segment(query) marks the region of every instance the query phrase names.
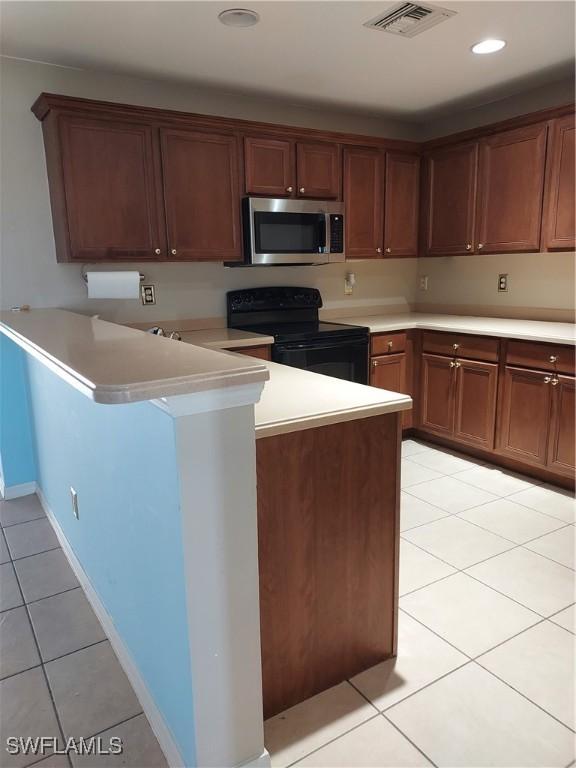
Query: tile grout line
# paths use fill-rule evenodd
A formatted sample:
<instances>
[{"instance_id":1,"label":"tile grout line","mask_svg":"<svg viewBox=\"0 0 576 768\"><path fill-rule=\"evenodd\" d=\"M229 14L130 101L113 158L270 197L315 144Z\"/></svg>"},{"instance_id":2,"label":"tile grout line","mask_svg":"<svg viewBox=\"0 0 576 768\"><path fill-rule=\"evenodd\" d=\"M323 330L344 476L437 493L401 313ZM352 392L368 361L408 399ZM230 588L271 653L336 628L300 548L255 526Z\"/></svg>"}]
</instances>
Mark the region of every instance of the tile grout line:
<instances>
[{"instance_id":1,"label":"tile grout line","mask_svg":"<svg viewBox=\"0 0 576 768\"><path fill-rule=\"evenodd\" d=\"M484 667L481 663L474 659L472 663L474 663L483 670L487 672L502 683L539 709L569 731L575 735L576 731L568 726L557 717L542 706L528 697L528 696L516 688L507 681L500 677L494 672L488 668Z\"/></svg>"},{"instance_id":2,"label":"tile grout line","mask_svg":"<svg viewBox=\"0 0 576 768\"><path fill-rule=\"evenodd\" d=\"M438 766L422 749L408 736L388 717L381 711L381 716L405 739L435 768L438 768Z\"/></svg>"},{"instance_id":3,"label":"tile grout line","mask_svg":"<svg viewBox=\"0 0 576 768\"><path fill-rule=\"evenodd\" d=\"M53 693L45 667L42 661L42 657L38 640L29 609L28 604L24 601L24 605L30 628L40 662L40 667L45 682L52 706L58 729L60 731L59 735L64 745L64 731L59 713L56 704ZM19 577L12 561L13 566L17 581L24 600L24 595L21 586ZM70 756L66 755L67 762L70 768L73 768ZM43 757L50 757L50 755L43 755Z\"/></svg>"},{"instance_id":4,"label":"tile grout line","mask_svg":"<svg viewBox=\"0 0 576 768\"><path fill-rule=\"evenodd\" d=\"M292 766L296 766L303 760L329 745L334 743L343 737L356 730L367 723L372 721L379 717L380 714L377 710L374 715L372 715L365 720L331 739L307 753L298 757L297 759L290 763L288 763L282 768L292 768ZM347 680L342 682L348 682Z\"/></svg>"},{"instance_id":5,"label":"tile grout line","mask_svg":"<svg viewBox=\"0 0 576 768\"><path fill-rule=\"evenodd\" d=\"M5 524L1 524L0 526L2 530L16 526L38 521L44 519L48 519L45 514L41 514L39 517L35 517L28 520Z\"/></svg>"},{"instance_id":6,"label":"tile grout line","mask_svg":"<svg viewBox=\"0 0 576 768\"><path fill-rule=\"evenodd\" d=\"M62 548L58 545L48 549L39 551L31 554L25 555L18 557L12 558L13 563L28 559L35 556L49 552L55 551Z\"/></svg>"}]
</instances>

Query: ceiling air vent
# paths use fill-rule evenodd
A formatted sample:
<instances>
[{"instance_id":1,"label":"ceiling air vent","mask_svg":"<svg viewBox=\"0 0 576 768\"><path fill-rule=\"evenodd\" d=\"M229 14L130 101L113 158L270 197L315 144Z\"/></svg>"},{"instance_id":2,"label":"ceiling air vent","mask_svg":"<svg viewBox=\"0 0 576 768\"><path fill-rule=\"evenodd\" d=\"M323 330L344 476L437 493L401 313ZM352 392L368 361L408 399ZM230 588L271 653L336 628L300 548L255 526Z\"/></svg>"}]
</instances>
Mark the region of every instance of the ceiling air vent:
<instances>
[{"instance_id":1,"label":"ceiling air vent","mask_svg":"<svg viewBox=\"0 0 576 768\"><path fill-rule=\"evenodd\" d=\"M364 26L409 38L413 37L446 20L457 13L439 6L408 3L400 3L385 13L378 16L365 23Z\"/></svg>"}]
</instances>

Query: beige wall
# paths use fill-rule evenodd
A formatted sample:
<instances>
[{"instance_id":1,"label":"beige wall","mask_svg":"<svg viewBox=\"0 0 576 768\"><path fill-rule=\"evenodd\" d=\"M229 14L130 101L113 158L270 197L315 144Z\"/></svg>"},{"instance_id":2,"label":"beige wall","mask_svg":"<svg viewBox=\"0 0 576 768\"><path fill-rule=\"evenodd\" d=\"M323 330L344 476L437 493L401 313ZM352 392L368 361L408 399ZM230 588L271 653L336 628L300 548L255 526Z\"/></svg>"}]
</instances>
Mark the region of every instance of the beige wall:
<instances>
[{"instance_id":1,"label":"beige wall","mask_svg":"<svg viewBox=\"0 0 576 768\"><path fill-rule=\"evenodd\" d=\"M409 136L413 126L403 123L302 108L295 106L178 86L46 65L4 59L0 70L1 144L1 231L0 294L2 308L24 304L39 307L55 306L100 314L105 318L123 321L152 322L157 319L222 316L225 311L225 293L228 289L270 284L294 284L319 287L327 306L365 307L376 302L407 305L414 300L417 266L415 260L395 260L383 263L361 263L352 267L358 277L353 297L343 296L343 279L350 266L342 265L296 268L254 269L228 269L219 264L135 264L157 288L156 307L144 307L137 301L116 302L88 300L79 265L56 264L41 126L29 110L33 102L42 91L107 100L314 127L399 137Z\"/></svg>"},{"instance_id":2,"label":"beige wall","mask_svg":"<svg viewBox=\"0 0 576 768\"><path fill-rule=\"evenodd\" d=\"M225 309L225 290L271 284L298 284L320 288L327 308L364 310L375 305L408 306L413 303L478 307L561 309L574 308L574 254L534 255L397 260L299 268L228 269L219 264L135 264L157 288L157 306L144 308L138 301L117 302L88 300L79 265L56 264L41 127L29 108L41 91L252 119L394 137L413 138L417 128L411 124L310 109L210 91L192 90L181 86L19 61L2 60L0 86L1 129L0 133L1 169L0 296L2 308L23 304L39 307L54 306L99 314L112 320L142 322L183 318L223 316ZM345 272L355 271L357 282L353 296L345 297L342 289ZM510 272L510 290L506 295L495 292L498 272ZM426 294L418 290L418 273L430 275L430 289ZM502 103L490 119L501 119L506 107Z\"/></svg>"},{"instance_id":3,"label":"beige wall","mask_svg":"<svg viewBox=\"0 0 576 768\"><path fill-rule=\"evenodd\" d=\"M573 314L575 303L575 253L538 253L534 254L477 255L456 257L426 258L418 260L419 277L428 276L428 291L418 288L417 295L418 308L437 311L442 308L455 312L473 311L486 315L506 315L547 319L569 319ZM497 279L501 272L509 275L507 292L497 292Z\"/></svg>"}]
</instances>

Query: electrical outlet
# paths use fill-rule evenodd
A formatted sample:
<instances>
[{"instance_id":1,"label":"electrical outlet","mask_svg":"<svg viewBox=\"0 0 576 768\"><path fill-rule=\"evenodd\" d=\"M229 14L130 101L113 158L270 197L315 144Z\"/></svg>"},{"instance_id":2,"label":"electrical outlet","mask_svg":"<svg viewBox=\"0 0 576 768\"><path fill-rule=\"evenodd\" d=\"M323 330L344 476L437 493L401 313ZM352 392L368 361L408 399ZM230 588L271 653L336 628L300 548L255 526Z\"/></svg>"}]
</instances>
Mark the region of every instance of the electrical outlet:
<instances>
[{"instance_id":1,"label":"electrical outlet","mask_svg":"<svg viewBox=\"0 0 576 768\"><path fill-rule=\"evenodd\" d=\"M506 273L504 274L499 274L498 279L498 292L508 292L508 274Z\"/></svg>"},{"instance_id":2,"label":"electrical outlet","mask_svg":"<svg viewBox=\"0 0 576 768\"><path fill-rule=\"evenodd\" d=\"M344 281L344 295L350 295L353 293L353 289L355 284L355 273L346 273Z\"/></svg>"},{"instance_id":3,"label":"electrical outlet","mask_svg":"<svg viewBox=\"0 0 576 768\"><path fill-rule=\"evenodd\" d=\"M70 490L72 506L72 510L74 515L77 520L79 519L79 514L78 497L77 493L71 485Z\"/></svg>"},{"instance_id":4,"label":"electrical outlet","mask_svg":"<svg viewBox=\"0 0 576 768\"><path fill-rule=\"evenodd\" d=\"M419 286L420 286L420 290L425 291L429 290L428 289L428 276L426 275L420 277L420 281Z\"/></svg>"},{"instance_id":5,"label":"electrical outlet","mask_svg":"<svg viewBox=\"0 0 576 768\"><path fill-rule=\"evenodd\" d=\"M148 285L141 285L141 300L143 305L156 305L155 292L155 286L152 284Z\"/></svg>"}]
</instances>

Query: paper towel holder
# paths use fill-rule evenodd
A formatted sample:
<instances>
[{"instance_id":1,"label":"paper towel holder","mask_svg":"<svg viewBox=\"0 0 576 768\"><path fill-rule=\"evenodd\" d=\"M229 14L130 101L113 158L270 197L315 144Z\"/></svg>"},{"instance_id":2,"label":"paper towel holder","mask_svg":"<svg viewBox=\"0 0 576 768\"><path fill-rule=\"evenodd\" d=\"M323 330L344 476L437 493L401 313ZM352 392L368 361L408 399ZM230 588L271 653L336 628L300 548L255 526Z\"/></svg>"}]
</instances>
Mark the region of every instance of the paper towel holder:
<instances>
[{"instance_id":1,"label":"paper towel holder","mask_svg":"<svg viewBox=\"0 0 576 768\"><path fill-rule=\"evenodd\" d=\"M87 272L86 265L83 265L81 269L81 274L83 281L87 284L88 280L86 272ZM145 280L145 276L144 274L140 272L139 277L140 283L143 283Z\"/></svg>"}]
</instances>

